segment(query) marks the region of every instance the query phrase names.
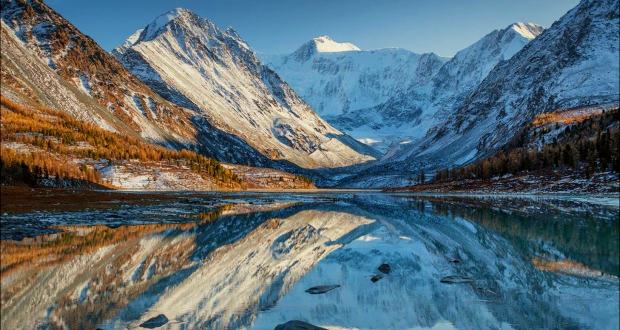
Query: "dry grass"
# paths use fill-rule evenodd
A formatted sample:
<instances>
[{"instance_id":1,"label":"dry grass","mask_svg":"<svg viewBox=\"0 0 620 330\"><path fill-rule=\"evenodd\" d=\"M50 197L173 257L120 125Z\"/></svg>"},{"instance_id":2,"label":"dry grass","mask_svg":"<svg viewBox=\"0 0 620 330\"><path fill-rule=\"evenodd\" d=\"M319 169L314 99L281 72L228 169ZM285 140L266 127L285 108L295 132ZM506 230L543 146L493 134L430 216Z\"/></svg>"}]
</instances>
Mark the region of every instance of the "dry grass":
<instances>
[{"instance_id":1,"label":"dry grass","mask_svg":"<svg viewBox=\"0 0 620 330\"><path fill-rule=\"evenodd\" d=\"M532 122L532 126L537 127L546 125L560 123L558 124L568 125L582 122L596 115L600 115L602 111L597 109L589 111L579 110L570 110L554 112L543 113L536 116Z\"/></svg>"}]
</instances>

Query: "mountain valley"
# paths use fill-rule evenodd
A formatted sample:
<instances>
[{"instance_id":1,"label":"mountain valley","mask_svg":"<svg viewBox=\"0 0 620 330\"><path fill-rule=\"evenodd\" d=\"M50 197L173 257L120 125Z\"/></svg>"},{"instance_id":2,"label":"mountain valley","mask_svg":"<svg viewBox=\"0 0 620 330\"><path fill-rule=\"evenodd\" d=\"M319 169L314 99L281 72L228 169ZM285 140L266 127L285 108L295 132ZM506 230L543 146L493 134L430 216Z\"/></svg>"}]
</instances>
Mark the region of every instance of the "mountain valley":
<instances>
[{"instance_id":1,"label":"mountain valley","mask_svg":"<svg viewBox=\"0 0 620 330\"><path fill-rule=\"evenodd\" d=\"M292 330L619 329L620 323L620 0L508 1L382 1L250 0L166 1L0 0L0 329L135 329Z\"/></svg>"},{"instance_id":2,"label":"mountain valley","mask_svg":"<svg viewBox=\"0 0 620 330\"><path fill-rule=\"evenodd\" d=\"M538 114L590 106L612 109L618 105L618 1L585 0L547 29L533 23L516 23L491 32L448 59L431 52L420 54L397 48L363 50L352 43L335 41L326 35L311 39L289 55L257 55L233 28L224 29L184 8L169 10L133 33L125 42L108 53L42 1L2 1L2 98L32 108L56 109L108 131L175 150L189 150L224 163L247 176L248 169L258 166L255 177L263 177L265 168L272 168L276 179L286 172L304 175L322 187L384 188L408 185L422 168L431 178L438 169L464 166L494 155ZM119 168L117 172L129 183L131 175L157 176L141 165ZM175 189L168 181L157 187ZM150 186L141 183L133 188Z\"/></svg>"}]
</instances>

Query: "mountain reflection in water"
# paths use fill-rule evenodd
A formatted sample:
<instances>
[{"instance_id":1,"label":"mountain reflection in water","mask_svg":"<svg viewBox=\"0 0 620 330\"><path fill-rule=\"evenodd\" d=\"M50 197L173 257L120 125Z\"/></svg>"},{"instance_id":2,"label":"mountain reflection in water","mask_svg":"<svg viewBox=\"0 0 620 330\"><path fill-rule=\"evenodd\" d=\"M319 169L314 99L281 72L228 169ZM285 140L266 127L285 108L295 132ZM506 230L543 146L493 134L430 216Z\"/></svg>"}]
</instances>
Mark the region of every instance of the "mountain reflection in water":
<instances>
[{"instance_id":1,"label":"mountain reflection in water","mask_svg":"<svg viewBox=\"0 0 620 330\"><path fill-rule=\"evenodd\" d=\"M163 313L167 322L160 328L269 329L291 320L300 320L326 328L410 329L415 328L579 328L618 329L618 303L618 207L572 200L528 198L499 198L427 197L370 193L313 195L239 194L224 204L200 210L195 205L222 199L212 194L158 205L136 206L130 209L109 209L9 215L3 222L19 227L18 219L29 218L39 222L51 219L54 226L33 234L25 228L15 229L32 234L20 241L2 240L2 316L2 329L24 329L59 327L74 329L131 329ZM129 214L169 214L157 224L127 215ZM83 218L88 217L93 225L83 225Z\"/></svg>"}]
</instances>

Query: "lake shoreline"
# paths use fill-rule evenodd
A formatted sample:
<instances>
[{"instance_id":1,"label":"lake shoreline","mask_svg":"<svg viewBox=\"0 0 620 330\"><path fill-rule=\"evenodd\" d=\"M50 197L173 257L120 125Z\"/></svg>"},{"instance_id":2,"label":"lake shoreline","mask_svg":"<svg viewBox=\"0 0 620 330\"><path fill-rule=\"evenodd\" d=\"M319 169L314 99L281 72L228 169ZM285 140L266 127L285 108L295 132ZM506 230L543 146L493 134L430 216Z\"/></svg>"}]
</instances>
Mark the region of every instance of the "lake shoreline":
<instances>
[{"instance_id":1,"label":"lake shoreline","mask_svg":"<svg viewBox=\"0 0 620 330\"><path fill-rule=\"evenodd\" d=\"M499 192L477 191L421 191L399 190L357 189L336 189L328 188L306 189L272 189L222 190L213 191L169 190L118 190L96 189L48 188L34 188L19 186L2 186L0 197L2 201L2 214L9 213L21 213L35 211L63 211L80 210L86 207L94 208L109 207L106 202L119 196L124 203L146 205L175 199L181 196L190 197L194 195L205 196L224 194L222 198L229 194L255 193L260 194L281 194L286 193L308 195L315 195L326 194L331 195L357 193L418 196L423 197L452 197L475 198L544 198L573 199L586 200L592 203L616 206L620 205L618 193L601 193L597 194L578 192L573 193L561 192Z\"/></svg>"}]
</instances>

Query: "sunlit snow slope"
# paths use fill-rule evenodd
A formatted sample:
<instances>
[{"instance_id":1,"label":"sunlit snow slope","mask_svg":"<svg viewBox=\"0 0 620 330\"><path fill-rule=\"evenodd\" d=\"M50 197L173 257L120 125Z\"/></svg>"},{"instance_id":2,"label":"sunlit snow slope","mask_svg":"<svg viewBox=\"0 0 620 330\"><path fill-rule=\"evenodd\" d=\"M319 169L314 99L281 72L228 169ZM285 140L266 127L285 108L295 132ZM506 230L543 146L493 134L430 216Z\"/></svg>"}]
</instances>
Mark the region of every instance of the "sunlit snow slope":
<instances>
[{"instance_id":1,"label":"sunlit snow slope","mask_svg":"<svg viewBox=\"0 0 620 330\"><path fill-rule=\"evenodd\" d=\"M211 22L185 9L178 8L159 16L138 33L131 36L127 42L113 52L123 65L154 90L170 101L192 109L206 117L216 127L244 141L271 159L285 159L305 168L319 168L345 166L372 160L377 155L375 151L345 135L324 121L276 74L261 63L250 48L233 29L221 30Z\"/></svg>"}]
</instances>

